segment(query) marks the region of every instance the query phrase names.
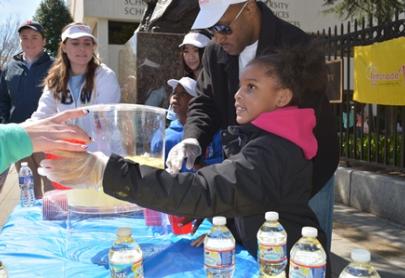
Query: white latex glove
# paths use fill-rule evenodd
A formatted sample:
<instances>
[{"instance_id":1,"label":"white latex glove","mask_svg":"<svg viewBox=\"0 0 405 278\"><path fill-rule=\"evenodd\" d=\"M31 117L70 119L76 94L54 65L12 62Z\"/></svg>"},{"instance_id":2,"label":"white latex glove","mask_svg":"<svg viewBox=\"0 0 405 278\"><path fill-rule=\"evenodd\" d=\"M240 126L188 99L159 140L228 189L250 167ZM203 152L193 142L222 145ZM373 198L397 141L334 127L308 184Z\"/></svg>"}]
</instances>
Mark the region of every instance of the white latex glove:
<instances>
[{"instance_id":1,"label":"white latex glove","mask_svg":"<svg viewBox=\"0 0 405 278\"><path fill-rule=\"evenodd\" d=\"M192 169L197 158L197 157L201 155L202 151L200 146L198 142L195 138L188 138L183 140L172 148L169 153L166 163L167 169L166 169L169 173L173 174L177 174L181 170L183 161L187 157L186 166L188 169Z\"/></svg>"},{"instance_id":2,"label":"white latex glove","mask_svg":"<svg viewBox=\"0 0 405 278\"><path fill-rule=\"evenodd\" d=\"M40 164L41 168L38 168L38 174L45 176L52 181L60 183L60 184L74 188L93 188L97 189L101 188L105 168L109 158L104 154L100 152L84 152L80 153L76 152L57 152L56 154L59 158L50 160L50 159L41 160Z\"/></svg>"}]
</instances>

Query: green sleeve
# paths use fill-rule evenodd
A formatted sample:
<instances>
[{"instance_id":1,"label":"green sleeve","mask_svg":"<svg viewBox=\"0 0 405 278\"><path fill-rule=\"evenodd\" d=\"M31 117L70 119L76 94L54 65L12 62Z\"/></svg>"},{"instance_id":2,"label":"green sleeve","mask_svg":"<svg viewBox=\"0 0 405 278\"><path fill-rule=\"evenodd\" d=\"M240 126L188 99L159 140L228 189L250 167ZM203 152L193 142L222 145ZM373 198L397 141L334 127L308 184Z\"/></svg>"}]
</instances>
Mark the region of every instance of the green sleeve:
<instances>
[{"instance_id":1,"label":"green sleeve","mask_svg":"<svg viewBox=\"0 0 405 278\"><path fill-rule=\"evenodd\" d=\"M31 140L29 136L25 130L17 124L2 124L0 127L0 174L9 167L9 165L19 160L32 154L33 149Z\"/></svg>"}]
</instances>

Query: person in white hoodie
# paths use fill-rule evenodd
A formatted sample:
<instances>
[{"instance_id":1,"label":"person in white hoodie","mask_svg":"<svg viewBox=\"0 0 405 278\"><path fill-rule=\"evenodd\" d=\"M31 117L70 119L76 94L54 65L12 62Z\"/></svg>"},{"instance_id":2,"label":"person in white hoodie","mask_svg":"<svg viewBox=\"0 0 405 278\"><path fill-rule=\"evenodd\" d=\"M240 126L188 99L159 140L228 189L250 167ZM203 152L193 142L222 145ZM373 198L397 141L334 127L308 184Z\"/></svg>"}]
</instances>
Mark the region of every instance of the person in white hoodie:
<instances>
[{"instance_id":1,"label":"person in white hoodie","mask_svg":"<svg viewBox=\"0 0 405 278\"><path fill-rule=\"evenodd\" d=\"M42 95L39 101L37 110L31 116L30 120L39 120L69 109L98 104L108 104L119 103L121 94L118 81L114 72L100 61L96 52L97 44L97 40L93 35L89 26L82 23L71 23L64 27L61 36L61 41L55 61L43 82L44 90ZM76 119L74 123L78 125L85 130L89 130L90 124L86 118ZM43 190L47 191L53 188L49 186Z\"/></svg>"},{"instance_id":2,"label":"person in white hoodie","mask_svg":"<svg viewBox=\"0 0 405 278\"><path fill-rule=\"evenodd\" d=\"M102 64L96 53L97 42L96 38L92 35L90 26L80 23L72 23L64 27L61 36L61 41L55 61L44 81L44 91L39 101L38 109L32 114L31 119L41 119L65 110L96 104L107 104L118 103L120 100L120 87L118 81L114 72L104 64Z\"/></svg>"}]
</instances>

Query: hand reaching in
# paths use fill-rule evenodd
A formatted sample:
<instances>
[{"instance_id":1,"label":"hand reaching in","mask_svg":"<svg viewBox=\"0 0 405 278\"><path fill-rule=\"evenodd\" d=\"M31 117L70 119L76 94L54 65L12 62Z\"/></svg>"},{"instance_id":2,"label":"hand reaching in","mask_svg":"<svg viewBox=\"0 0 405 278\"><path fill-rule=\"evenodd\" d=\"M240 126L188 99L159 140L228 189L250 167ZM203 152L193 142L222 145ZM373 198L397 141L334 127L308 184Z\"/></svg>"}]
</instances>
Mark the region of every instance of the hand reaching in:
<instances>
[{"instance_id":1,"label":"hand reaching in","mask_svg":"<svg viewBox=\"0 0 405 278\"><path fill-rule=\"evenodd\" d=\"M186 167L189 169L193 168L196 158L200 156L202 151L200 146L197 140L193 138L187 138L182 141L176 145L170 150L166 163L167 169L166 169L169 173L173 174L177 174L181 170L184 158L186 160Z\"/></svg>"},{"instance_id":2,"label":"hand reaching in","mask_svg":"<svg viewBox=\"0 0 405 278\"><path fill-rule=\"evenodd\" d=\"M20 124L27 132L31 139L33 147L33 152L40 152L44 151L49 152L60 150L82 152L86 151L87 147L86 145L90 142L89 136L81 129L77 126L70 125L66 123L67 121L85 116L88 112L83 109L76 109L62 112L48 118L36 121L30 120ZM70 139L75 139L77 143L68 140Z\"/></svg>"},{"instance_id":3,"label":"hand reaching in","mask_svg":"<svg viewBox=\"0 0 405 278\"><path fill-rule=\"evenodd\" d=\"M55 152L58 158L53 160L45 159L40 162L41 168L38 169L38 173L46 177L52 181L74 188L97 188L101 187L105 168L109 158L101 152L96 152L92 153L88 152Z\"/></svg>"}]
</instances>

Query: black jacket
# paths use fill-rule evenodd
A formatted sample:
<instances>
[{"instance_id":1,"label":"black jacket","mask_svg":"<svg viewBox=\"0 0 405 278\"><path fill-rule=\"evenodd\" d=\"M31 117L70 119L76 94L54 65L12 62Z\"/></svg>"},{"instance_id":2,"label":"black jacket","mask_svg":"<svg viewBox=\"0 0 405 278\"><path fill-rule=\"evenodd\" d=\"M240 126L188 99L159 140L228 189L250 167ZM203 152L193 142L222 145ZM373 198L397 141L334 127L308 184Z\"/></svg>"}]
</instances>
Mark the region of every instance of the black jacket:
<instances>
[{"instance_id":1,"label":"black jacket","mask_svg":"<svg viewBox=\"0 0 405 278\"><path fill-rule=\"evenodd\" d=\"M233 218L234 222L230 225L237 240L243 244L250 254L256 257L257 251L257 243L256 234L260 226L264 221L264 212L273 210L279 212L281 222L288 234L288 253L292 246L300 237L301 227L306 226L317 227L320 232L319 238L325 247L325 239L324 234L319 228L318 220L307 204L311 195L312 169L313 161L305 159L301 149L293 143L273 134L269 133L251 125L233 127L233 134L238 136L239 152L235 146L231 149L237 152L222 163L208 166L201 169L195 173L183 173L173 176L165 171L138 164L124 159L116 155L112 155L105 169L103 181L104 192L116 198L136 203L141 206L177 215L200 218L220 215Z\"/></svg>"},{"instance_id":2,"label":"black jacket","mask_svg":"<svg viewBox=\"0 0 405 278\"><path fill-rule=\"evenodd\" d=\"M28 68L22 58L22 53L16 54L6 67L0 77L0 123L19 123L24 121L29 118L33 112L37 110L39 98L41 97L43 90L42 82L53 62L53 61L45 51L41 57Z\"/></svg>"},{"instance_id":3,"label":"black jacket","mask_svg":"<svg viewBox=\"0 0 405 278\"><path fill-rule=\"evenodd\" d=\"M199 95L191 100L185 130L184 138L196 138L203 149L207 146L217 129L225 129L229 126L237 124L234 103L234 96L238 89L239 83L239 75L238 56L228 55L219 45L211 44L205 50L203 58L203 69L197 84L197 91ZM325 94L324 95L319 99L314 99L307 102L303 107L314 108L318 121L314 131L318 142L318 154L314 159L314 170L312 195L319 191L333 174L337 167L338 161L338 144L335 117ZM262 16L261 29L256 57L273 52L280 47L309 42L309 37L302 30L276 17L266 5L258 2Z\"/></svg>"}]
</instances>

